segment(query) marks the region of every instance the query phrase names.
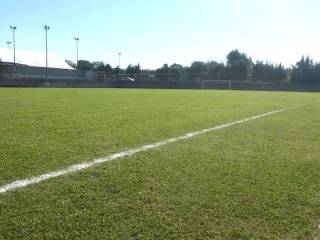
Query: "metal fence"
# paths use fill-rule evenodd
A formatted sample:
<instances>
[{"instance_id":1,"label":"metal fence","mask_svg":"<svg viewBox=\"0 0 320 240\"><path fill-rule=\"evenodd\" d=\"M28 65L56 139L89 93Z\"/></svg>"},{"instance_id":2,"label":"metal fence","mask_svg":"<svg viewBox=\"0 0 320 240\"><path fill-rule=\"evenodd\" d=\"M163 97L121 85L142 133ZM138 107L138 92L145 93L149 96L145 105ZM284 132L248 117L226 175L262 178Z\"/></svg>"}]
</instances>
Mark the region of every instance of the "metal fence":
<instances>
[{"instance_id":1,"label":"metal fence","mask_svg":"<svg viewBox=\"0 0 320 240\"><path fill-rule=\"evenodd\" d=\"M60 87L99 88L152 88L175 89L209 89L242 90L254 90L277 91L297 91L320 92L320 84L307 85L297 84L277 84L245 81L215 80L202 80L200 75L192 80L187 80L182 76L178 76L172 75L170 79L166 76L157 76L151 73L129 76L124 74L116 75L109 75L103 72L84 71L53 68L48 68L48 78L46 78L46 68L40 67L35 67L18 64L15 66L11 63L0 63L0 87Z\"/></svg>"}]
</instances>

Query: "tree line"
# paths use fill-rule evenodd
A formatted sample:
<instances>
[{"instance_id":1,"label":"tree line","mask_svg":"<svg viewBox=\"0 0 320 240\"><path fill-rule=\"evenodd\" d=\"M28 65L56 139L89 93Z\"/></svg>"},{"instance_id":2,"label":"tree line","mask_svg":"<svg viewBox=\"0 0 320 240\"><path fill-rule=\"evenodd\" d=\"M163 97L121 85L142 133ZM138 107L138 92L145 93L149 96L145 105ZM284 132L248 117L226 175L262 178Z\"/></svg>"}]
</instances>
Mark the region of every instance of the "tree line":
<instances>
[{"instance_id":1,"label":"tree line","mask_svg":"<svg viewBox=\"0 0 320 240\"><path fill-rule=\"evenodd\" d=\"M103 72L108 75L126 74L132 76L143 73L139 64L135 65L130 64L126 69L122 69L118 67L113 68L110 64L105 64L104 62L100 61L96 61L92 62L85 60L79 60L77 64L69 60L66 60L66 63L73 68L78 70L87 71L94 71Z\"/></svg>"},{"instance_id":2,"label":"tree line","mask_svg":"<svg viewBox=\"0 0 320 240\"><path fill-rule=\"evenodd\" d=\"M100 71L109 75L124 74L132 76L141 75L151 75L158 80L167 81L178 81L223 80L242 81L246 81L279 84L283 83L308 84L320 84L320 63L314 63L310 57L304 57L294 65L289 68L285 68L283 64L276 64L260 61L253 62L251 58L248 55L237 50L232 50L226 57L226 62L208 61L210 62L194 61L191 65L186 67L176 63L171 65L165 64L162 67L155 70L143 70L139 64L135 65L130 65L125 69L121 69L118 67L113 68L110 64L106 64L103 62L91 62L84 60L80 60L77 65L71 61L65 60L73 68L86 71Z\"/></svg>"}]
</instances>

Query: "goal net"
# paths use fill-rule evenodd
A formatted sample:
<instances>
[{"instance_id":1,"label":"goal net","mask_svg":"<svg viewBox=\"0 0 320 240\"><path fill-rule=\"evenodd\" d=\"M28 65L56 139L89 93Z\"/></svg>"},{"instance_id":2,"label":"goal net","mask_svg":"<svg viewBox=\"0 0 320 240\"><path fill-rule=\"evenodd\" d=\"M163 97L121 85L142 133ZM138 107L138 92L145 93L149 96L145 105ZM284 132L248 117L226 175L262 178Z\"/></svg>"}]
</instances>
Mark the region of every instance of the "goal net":
<instances>
[{"instance_id":1,"label":"goal net","mask_svg":"<svg viewBox=\"0 0 320 240\"><path fill-rule=\"evenodd\" d=\"M202 89L227 89L232 90L232 81L230 80L202 80Z\"/></svg>"}]
</instances>

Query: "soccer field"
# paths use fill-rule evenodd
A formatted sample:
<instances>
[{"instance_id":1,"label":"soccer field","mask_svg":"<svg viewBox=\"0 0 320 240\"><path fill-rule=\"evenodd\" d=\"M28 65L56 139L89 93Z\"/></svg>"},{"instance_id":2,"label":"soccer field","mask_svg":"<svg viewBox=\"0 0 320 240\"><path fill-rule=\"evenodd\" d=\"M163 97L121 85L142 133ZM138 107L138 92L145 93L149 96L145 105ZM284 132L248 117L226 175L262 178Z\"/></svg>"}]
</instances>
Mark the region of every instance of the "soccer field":
<instances>
[{"instance_id":1,"label":"soccer field","mask_svg":"<svg viewBox=\"0 0 320 240\"><path fill-rule=\"evenodd\" d=\"M0 239L229 239L313 239L320 236L320 93L250 92L246 91L154 90L114 89L22 89L0 89L0 188L15 181L36 177L104 157L163 141L170 140L164 144L113 160L22 187L14 188L0 194ZM187 133L197 133L203 129L211 130L192 135Z\"/></svg>"}]
</instances>

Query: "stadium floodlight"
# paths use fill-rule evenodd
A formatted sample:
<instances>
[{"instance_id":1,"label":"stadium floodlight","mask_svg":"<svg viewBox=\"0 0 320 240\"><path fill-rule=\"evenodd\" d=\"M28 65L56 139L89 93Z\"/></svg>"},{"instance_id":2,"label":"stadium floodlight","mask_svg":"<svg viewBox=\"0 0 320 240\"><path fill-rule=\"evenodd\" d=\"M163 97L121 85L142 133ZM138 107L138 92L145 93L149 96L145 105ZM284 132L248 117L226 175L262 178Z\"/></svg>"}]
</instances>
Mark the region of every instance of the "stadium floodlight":
<instances>
[{"instance_id":1,"label":"stadium floodlight","mask_svg":"<svg viewBox=\"0 0 320 240\"><path fill-rule=\"evenodd\" d=\"M15 43L15 30L18 28L15 26L10 26L11 30L12 28L13 37L13 41L14 55L14 66L16 66L16 58Z\"/></svg>"},{"instance_id":2,"label":"stadium floodlight","mask_svg":"<svg viewBox=\"0 0 320 240\"><path fill-rule=\"evenodd\" d=\"M44 27L46 34L46 82L48 79L48 47L47 36L47 32L50 28L49 26L45 25Z\"/></svg>"},{"instance_id":3,"label":"stadium floodlight","mask_svg":"<svg viewBox=\"0 0 320 240\"><path fill-rule=\"evenodd\" d=\"M78 60L79 62L78 55L78 46L79 38L78 37L74 37L74 39L76 42L76 64L78 68Z\"/></svg>"},{"instance_id":4,"label":"stadium floodlight","mask_svg":"<svg viewBox=\"0 0 320 240\"><path fill-rule=\"evenodd\" d=\"M10 50L10 46L12 42L10 41L6 41L7 46L8 50Z\"/></svg>"}]
</instances>

